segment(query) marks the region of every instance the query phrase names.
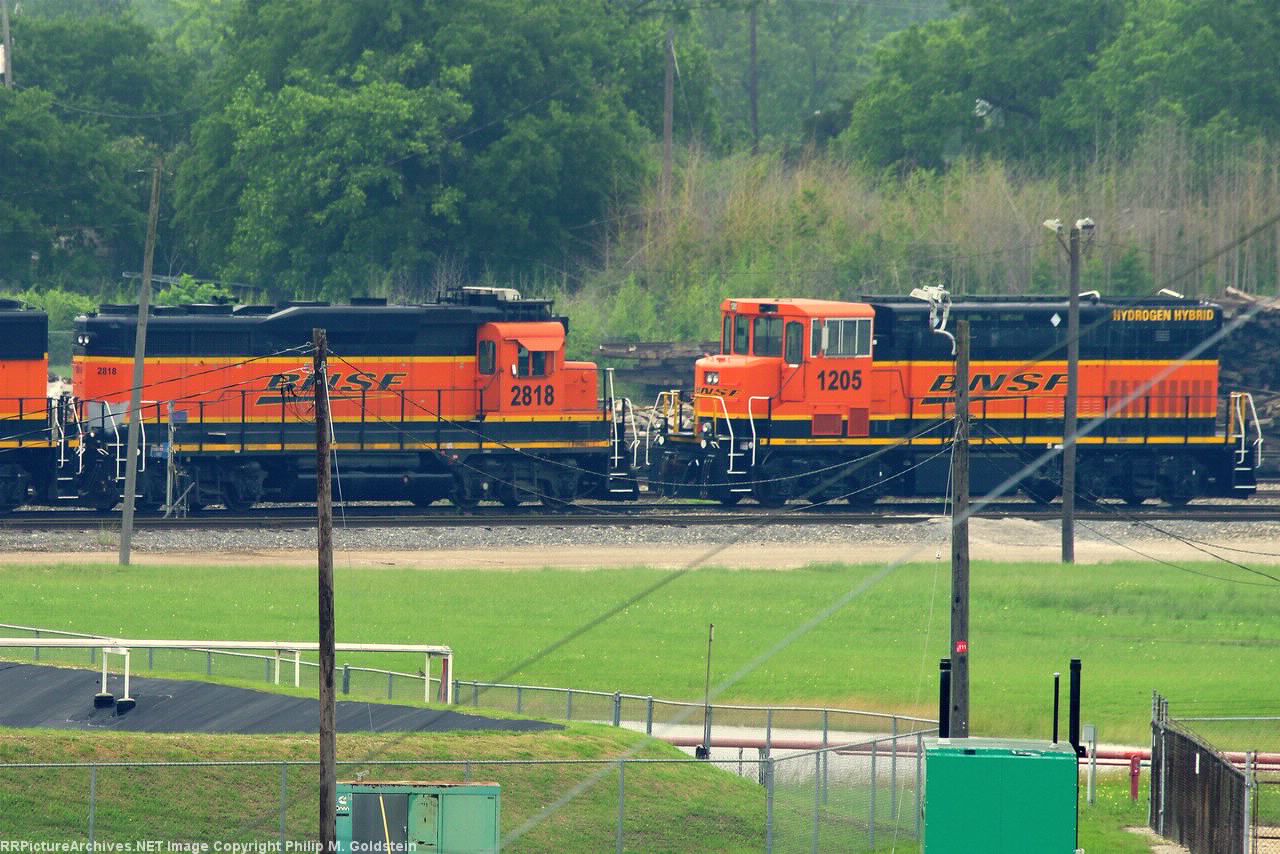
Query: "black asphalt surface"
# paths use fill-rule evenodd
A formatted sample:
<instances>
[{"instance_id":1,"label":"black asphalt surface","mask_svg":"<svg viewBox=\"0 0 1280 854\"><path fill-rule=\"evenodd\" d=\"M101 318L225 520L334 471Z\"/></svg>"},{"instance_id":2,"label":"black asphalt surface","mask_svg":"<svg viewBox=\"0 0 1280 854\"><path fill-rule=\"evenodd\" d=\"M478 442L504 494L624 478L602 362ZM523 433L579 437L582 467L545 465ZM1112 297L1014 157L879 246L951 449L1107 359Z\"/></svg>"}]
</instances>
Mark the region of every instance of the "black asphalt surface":
<instances>
[{"instance_id":1,"label":"black asphalt surface","mask_svg":"<svg viewBox=\"0 0 1280 854\"><path fill-rule=\"evenodd\" d=\"M316 732L319 724L319 705L316 699L298 698L247 689L182 680L131 677L130 690L137 707L119 716L113 707L94 708L94 696L100 689L101 673L97 671L0 662L0 726L7 727L154 732L262 734ZM490 718L479 715L394 705L340 700L336 705L336 726L339 733L476 731L483 730L524 731L560 730L561 726L544 722ZM123 678L112 674L108 679L108 691L120 698L123 691Z\"/></svg>"}]
</instances>

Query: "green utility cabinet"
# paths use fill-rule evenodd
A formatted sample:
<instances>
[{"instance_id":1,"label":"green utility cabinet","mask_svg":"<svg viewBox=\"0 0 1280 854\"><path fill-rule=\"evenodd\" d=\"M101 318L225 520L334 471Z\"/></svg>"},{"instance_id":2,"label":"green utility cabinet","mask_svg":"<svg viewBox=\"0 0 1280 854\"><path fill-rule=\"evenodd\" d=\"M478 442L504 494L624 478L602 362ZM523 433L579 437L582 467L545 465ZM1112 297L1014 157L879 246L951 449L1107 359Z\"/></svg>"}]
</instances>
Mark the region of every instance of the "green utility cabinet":
<instances>
[{"instance_id":1,"label":"green utility cabinet","mask_svg":"<svg viewBox=\"0 0 1280 854\"><path fill-rule=\"evenodd\" d=\"M389 783L360 782L337 784L336 832L339 852L437 852L441 854L488 854L499 851L500 786L493 782L468 784L399 782Z\"/></svg>"},{"instance_id":2,"label":"green utility cabinet","mask_svg":"<svg viewBox=\"0 0 1280 854\"><path fill-rule=\"evenodd\" d=\"M966 739L930 739L925 742L924 854L1072 854L1077 851L1077 758L1069 743L970 738Z\"/></svg>"}]
</instances>

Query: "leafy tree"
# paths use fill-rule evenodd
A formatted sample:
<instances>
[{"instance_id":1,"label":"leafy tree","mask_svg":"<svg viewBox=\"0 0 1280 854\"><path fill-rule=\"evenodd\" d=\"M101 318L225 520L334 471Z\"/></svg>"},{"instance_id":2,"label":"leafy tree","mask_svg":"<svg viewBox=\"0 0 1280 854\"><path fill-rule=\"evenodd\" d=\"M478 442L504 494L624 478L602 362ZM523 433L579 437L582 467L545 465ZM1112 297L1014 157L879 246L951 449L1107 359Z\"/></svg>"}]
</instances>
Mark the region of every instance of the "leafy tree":
<instances>
[{"instance_id":1,"label":"leafy tree","mask_svg":"<svg viewBox=\"0 0 1280 854\"><path fill-rule=\"evenodd\" d=\"M0 204L0 277L12 283L26 283L75 271L82 275L102 275L119 242L143 226L142 214L134 207L133 166L137 161L134 147L113 142L99 126L67 122L56 114L50 94L34 89L0 90Z\"/></svg>"},{"instance_id":2,"label":"leafy tree","mask_svg":"<svg viewBox=\"0 0 1280 854\"><path fill-rule=\"evenodd\" d=\"M735 0L707 10L700 15L715 64L717 93L723 105L723 118L730 137L739 144L752 141L749 113L750 65L750 11L756 9L756 63L759 131L762 137L788 142L807 142L806 129L813 127L813 116L834 109L853 87L866 41L866 7L856 3L813 3L806 0Z\"/></svg>"},{"instance_id":3,"label":"leafy tree","mask_svg":"<svg viewBox=\"0 0 1280 854\"><path fill-rule=\"evenodd\" d=\"M69 119L100 124L114 137L137 136L171 144L190 118L184 110L184 95L193 72L174 52L161 49L151 30L126 13L83 15L66 14L55 17L16 16L14 24L14 60L23 88L40 88L50 94L56 107Z\"/></svg>"},{"instance_id":4,"label":"leafy tree","mask_svg":"<svg viewBox=\"0 0 1280 854\"><path fill-rule=\"evenodd\" d=\"M877 165L939 168L954 154L993 154L1023 159L1074 152L1082 142L1077 125L1064 121L1063 101L1070 102L1071 91L1093 71L1099 55L1116 36L1123 22L1124 0L957 0L958 17L912 28L889 39L876 56L872 77L856 91L850 126L843 139L851 152Z\"/></svg>"},{"instance_id":5,"label":"leafy tree","mask_svg":"<svg viewBox=\"0 0 1280 854\"><path fill-rule=\"evenodd\" d=\"M1203 131L1207 141L1225 134L1276 133L1280 128L1280 84L1274 61L1261 61L1280 54L1280 12L1275 3L1258 0L1237 0L1227 3L1210 0L1137 0L1123 30L1100 56L1097 68L1064 109L1064 118L1086 134L1098 128L1115 133L1121 142L1129 142L1151 123L1172 120Z\"/></svg>"},{"instance_id":6,"label":"leafy tree","mask_svg":"<svg viewBox=\"0 0 1280 854\"><path fill-rule=\"evenodd\" d=\"M629 100L659 77L661 66L637 67L660 50L657 22L628 16L624 7L587 0L456 0L427 4L405 0L320 6L303 0L245 0L233 10L209 97L215 108L199 120L179 165L175 191L177 215L205 269L336 294L383 275L428 282L431 263L445 251L467 257L472 269L528 269L573 247L589 248L618 200L632 198L646 173L652 138Z\"/></svg>"},{"instance_id":7,"label":"leafy tree","mask_svg":"<svg viewBox=\"0 0 1280 854\"><path fill-rule=\"evenodd\" d=\"M210 282L202 282L188 274L182 274L177 280L166 285L156 293L155 303L159 305L177 305L223 303L228 303L234 301L234 296L226 287Z\"/></svg>"}]
</instances>

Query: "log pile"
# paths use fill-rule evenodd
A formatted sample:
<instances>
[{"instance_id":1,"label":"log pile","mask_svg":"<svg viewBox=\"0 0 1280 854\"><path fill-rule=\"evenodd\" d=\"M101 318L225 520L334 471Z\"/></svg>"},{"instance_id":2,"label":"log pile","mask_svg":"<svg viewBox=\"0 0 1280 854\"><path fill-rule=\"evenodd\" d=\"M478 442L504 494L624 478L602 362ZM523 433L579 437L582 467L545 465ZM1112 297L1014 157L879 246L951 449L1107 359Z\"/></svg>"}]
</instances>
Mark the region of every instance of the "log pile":
<instances>
[{"instance_id":1,"label":"log pile","mask_svg":"<svg viewBox=\"0 0 1280 854\"><path fill-rule=\"evenodd\" d=\"M1251 295L1229 288L1218 302L1222 305L1227 322L1245 312L1252 312L1252 318L1224 338L1220 348L1220 386L1224 392L1245 391L1252 393L1268 446L1273 448L1280 447L1280 300L1261 300Z\"/></svg>"}]
</instances>

